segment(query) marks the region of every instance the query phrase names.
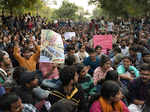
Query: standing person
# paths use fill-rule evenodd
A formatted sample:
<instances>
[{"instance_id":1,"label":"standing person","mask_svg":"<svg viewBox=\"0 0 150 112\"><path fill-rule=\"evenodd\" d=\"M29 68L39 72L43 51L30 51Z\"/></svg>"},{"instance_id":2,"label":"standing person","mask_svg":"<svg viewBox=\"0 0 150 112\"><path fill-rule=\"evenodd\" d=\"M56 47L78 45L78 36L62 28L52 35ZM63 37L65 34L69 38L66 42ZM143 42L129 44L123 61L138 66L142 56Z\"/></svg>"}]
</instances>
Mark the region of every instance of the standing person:
<instances>
[{"instance_id":1,"label":"standing person","mask_svg":"<svg viewBox=\"0 0 150 112\"><path fill-rule=\"evenodd\" d=\"M101 95L98 96L95 100L90 109L90 112L129 112L128 108L125 105L121 100L122 98L122 94L120 88L120 87L116 82L112 81L106 81L102 86L101 91Z\"/></svg>"},{"instance_id":2,"label":"standing person","mask_svg":"<svg viewBox=\"0 0 150 112\"><path fill-rule=\"evenodd\" d=\"M31 33L32 31L33 26L32 19L29 19L28 22L28 28Z\"/></svg>"},{"instance_id":3,"label":"standing person","mask_svg":"<svg viewBox=\"0 0 150 112\"><path fill-rule=\"evenodd\" d=\"M16 45L15 45L13 54L16 59L19 63L19 65L25 68L30 71L35 71L36 69L36 65L38 61L38 59L40 55L40 48L34 41L33 44L34 44L36 48L36 52L32 54L31 50L30 50L27 48L26 47L23 51L23 56L21 55L20 48L18 44L17 42Z\"/></svg>"},{"instance_id":4,"label":"standing person","mask_svg":"<svg viewBox=\"0 0 150 112\"><path fill-rule=\"evenodd\" d=\"M90 68L88 72L92 77L93 75L93 73L95 69L99 66L100 59L96 56L96 53L94 49L90 49L89 54L90 55L86 58L85 58L83 62L85 66L88 66Z\"/></svg>"},{"instance_id":5,"label":"standing person","mask_svg":"<svg viewBox=\"0 0 150 112\"><path fill-rule=\"evenodd\" d=\"M111 20L107 22L107 31L112 34L114 30L114 24L112 20Z\"/></svg>"},{"instance_id":6,"label":"standing person","mask_svg":"<svg viewBox=\"0 0 150 112\"><path fill-rule=\"evenodd\" d=\"M120 49L121 47L121 52L123 55L124 56L129 56L129 48L126 44L126 42L127 41L123 40L121 42Z\"/></svg>"},{"instance_id":7,"label":"standing person","mask_svg":"<svg viewBox=\"0 0 150 112\"><path fill-rule=\"evenodd\" d=\"M60 69L60 79L62 83L58 88L54 90L50 93L48 98L51 104L52 105L57 102L64 98L72 101L78 106L78 112L87 112L86 102L85 100L83 90L82 92L81 88L76 85L78 81L78 76L75 66L68 66L64 67L61 71Z\"/></svg>"},{"instance_id":8,"label":"standing person","mask_svg":"<svg viewBox=\"0 0 150 112\"><path fill-rule=\"evenodd\" d=\"M89 30L90 32L95 33L96 29L97 29L97 25L94 19L92 19L89 25Z\"/></svg>"}]
</instances>

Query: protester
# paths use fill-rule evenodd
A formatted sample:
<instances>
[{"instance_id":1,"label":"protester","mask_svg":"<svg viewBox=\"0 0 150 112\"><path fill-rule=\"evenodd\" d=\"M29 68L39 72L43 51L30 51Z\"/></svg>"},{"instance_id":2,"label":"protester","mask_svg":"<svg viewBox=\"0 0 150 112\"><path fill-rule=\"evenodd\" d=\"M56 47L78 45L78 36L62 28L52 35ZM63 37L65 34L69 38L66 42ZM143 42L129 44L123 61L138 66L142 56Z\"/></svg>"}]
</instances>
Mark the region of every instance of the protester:
<instances>
[{"instance_id":1,"label":"protester","mask_svg":"<svg viewBox=\"0 0 150 112\"><path fill-rule=\"evenodd\" d=\"M52 105L58 101L64 98L69 99L67 100L71 100L78 105L78 111L81 112L86 112L86 102L84 96L84 92L79 88L76 85L78 81L78 77L79 77L76 70L74 66L67 66L69 67L64 67L60 72L60 79L62 83L57 89L51 92L49 96L49 100L51 104Z\"/></svg>"},{"instance_id":2,"label":"protester","mask_svg":"<svg viewBox=\"0 0 150 112\"><path fill-rule=\"evenodd\" d=\"M94 81L94 85L97 85L98 83L99 82L103 79L105 79L105 77L108 71L112 70L114 68L111 68L111 59L110 61L109 57L103 55L101 58L101 61L98 63L100 63L100 67L97 67L94 72L93 77Z\"/></svg>"},{"instance_id":3,"label":"protester","mask_svg":"<svg viewBox=\"0 0 150 112\"><path fill-rule=\"evenodd\" d=\"M123 65L120 65L117 69L118 73L120 76L121 80L123 83L123 84L127 86L130 80L131 82L135 77L139 77L139 71L133 66L132 65L132 59L129 57L127 56L123 58Z\"/></svg>"},{"instance_id":4,"label":"protester","mask_svg":"<svg viewBox=\"0 0 150 112\"><path fill-rule=\"evenodd\" d=\"M119 84L124 96L128 98L125 103L127 104L134 103L148 105L148 99L146 94L149 87L147 84L148 76L144 76L141 74L148 74L148 67L144 67L143 63L149 64L149 58L150 48L149 44L150 40L150 26L149 17L129 17L125 19L121 17L113 18L98 17L88 21L82 22L81 20L77 22L69 19L59 19L52 21L50 21L46 18L38 16L34 16L30 13L17 16L11 14L10 16L2 15L2 23L0 27L0 96L11 94L14 90L19 95L23 103L25 102L35 105L40 112L47 112L51 106L51 111L57 111L57 106L63 111L72 111L73 108L82 109L76 111L83 111L88 112L87 103L89 105L93 95L106 90L102 90L102 83L104 83L108 80L113 80ZM64 45L65 62L60 64L55 62L49 63L42 63L40 57L40 46L44 44L41 33L43 29L52 30L60 34ZM54 91L63 93L62 98L54 97L55 100L49 100L53 104L49 105L49 101L46 101L47 95L50 91L53 95ZM106 37L111 36L113 42L105 43L105 41L101 44L93 38L96 35ZM67 94L69 97L72 92L71 89L76 90L77 87L78 91L68 103ZM72 36L68 39L64 34L69 32L76 35ZM77 77L76 71L80 77L76 82L72 77L70 78L67 76L73 76ZM127 89L128 86L129 90L129 95L124 94L127 92L122 91ZM78 71L70 68L72 65L77 67ZM67 86L62 83L70 79ZM2 103L12 98L2 99ZM46 52L47 55L52 57L52 53ZM98 71L102 74L95 74L95 71ZM119 73L112 71L111 67ZM103 38L109 41L111 40L107 38ZM85 96L88 101L84 101ZM65 101L67 105L63 107ZM113 44L112 49L111 48L110 44ZM93 83L93 78L94 78L95 85ZM81 66L83 62L85 66ZM109 86L111 90L113 86ZM110 91L110 95L114 94ZM71 105L71 109L67 107ZM96 84L96 92L94 86L95 86ZM44 91L40 88L46 89ZM117 79L120 78L121 82ZM41 109L44 105L45 108ZM110 57L105 59L104 57ZM81 100L78 102L75 100ZM140 102L134 102L138 100ZM143 68L140 67L142 64ZM82 71L86 72L81 73Z\"/></svg>"},{"instance_id":5,"label":"protester","mask_svg":"<svg viewBox=\"0 0 150 112\"><path fill-rule=\"evenodd\" d=\"M89 53L89 57L85 58L83 62L85 66L89 66L90 68L88 73L92 76L94 71L99 65L100 60L96 55L96 53L94 49L90 49Z\"/></svg>"},{"instance_id":6,"label":"protester","mask_svg":"<svg viewBox=\"0 0 150 112\"><path fill-rule=\"evenodd\" d=\"M9 93L11 94L6 94L0 97L1 102L0 103L0 110L3 112L9 112L7 111L12 112L38 112L38 111L33 105L29 104L23 104L22 101L19 96L18 96L14 93Z\"/></svg>"},{"instance_id":7,"label":"protester","mask_svg":"<svg viewBox=\"0 0 150 112\"><path fill-rule=\"evenodd\" d=\"M24 49L23 53L23 57L21 56L20 49L18 44L15 45L14 50L14 56L19 63L20 65L21 66L25 68L30 71L35 71L36 69L36 67L37 61L40 55L40 49L38 45L34 42L33 42L36 47L37 50L36 53L32 54L32 52L27 48Z\"/></svg>"},{"instance_id":8,"label":"protester","mask_svg":"<svg viewBox=\"0 0 150 112\"><path fill-rule=\"evenodd\" d=\"M51 107L50 112L77 112L77 106L73 101L65 99L63 99L57 102Z\"/></svg>"},{"instance_id":9,"label":"protester","mask_svg":"<svg viewBox=\"0 0 150 112\"><path fill-rule=\"evenodd\" d=\"M77 72L79 75L79 81L78 79L79 86L80 84L83 89L85 94L84 94L86 99L88 100L90 97L91 96L93 96L96 92L96 87L95 87L93 82L93 78L87 73L88 71L87 67L86 67L82 64L78 64L77 67Z\"/></svg>"},{"instance_id":10,"label":"protester","mask_svg":"<svg viewBox=\"0 0 150 112\"><path fill-rule=\"evenodd\" d=\"M95 47L95 50L97 54L97 55L101 60L101 56L105 54L102 53L102 47L98 45Z\"/></svg>"},{"instance_id":11,"label":"protester","mask_svg":"<svg viewBox=\"0 0 150 112\"><path fill-rule=\"evenodd\" d=\"M143 64L142 66L141 64L140 71L140 77L136 79L135 79L129 83L128 87L129 89L129 94L131 102L137 105L143 105L146 99L146 94L145 94L147 90L147 87L149 87L150 81L150 75L149 77L150 69L150 65L148 64Z\"/></svg>"},{"instance_id":12,"label":"protester","mask_svg":"<svg viewBox=\"0 0 150 112\"><path fill-rule=\"evenodd\" d=\"M128 105L128 100L129 96L128 95L128 88L124 86L120 80L120 78L116 70L110 70L112 71L108 71L105 78L102 82L102 84L106 81L110 80L114 81L118 83L120 87L120 89L123 95L122 101L127 105Z\"/></svg>"},{"instance_id":13,"label":"protester","mask_svg":"<svg viewBox=\"0 0 150 112\"><path fill-rule=\"evenodd\" d=\"M33 94L33 89L38 86L38 80L36 75L38 75L33 72L28 72L24 71L26 72L21 73L20 79L19 81L21 82L19 82L21 86L16 88L15 89L16 94L21 98L23 103L33 104L34 105L36 104L36 100Z\"/></svg>"},{"instance_id":14,"label":"protester","mask_svg":"<svg viewBox=\"0 0 150 112\"><path fill-rule=\"evenodd\" d=\"M87 52L85 50L85 46L84 45L80 45L79 48L79 53L78 51L75 55L77 58L77 63L82 63L86 57L87 58L89 56Z\"/></svg>"},{"instance_id":15,"label":"protester","mask_svg":"<svg viewBox=\"0 0 150 112\"><path fill-rule=\"evenodd\" d=\"M118 64L119 66L123 58L123 54L121 53L121 49L119 47L115 47L113 50L114 55L112 59L111 58L113 65L113 67L116 68L118 67Z\"/></svg>"},{"instance_id":16,"label":"protester","mask_svg":"<svg viewBox=\"0 0 150 112\"><path fill-rule=\"evenodd\" d=\"M97 98L92 105L90 109L90 112L111 112L115 111L122 112L129 112L128 108L125 105L121 100L122 98L122 94L120 90L120 86L115 82L111 81L106 81L102 86L101 91L101 95L98 97Z\"/></svg>"}]
</instances>

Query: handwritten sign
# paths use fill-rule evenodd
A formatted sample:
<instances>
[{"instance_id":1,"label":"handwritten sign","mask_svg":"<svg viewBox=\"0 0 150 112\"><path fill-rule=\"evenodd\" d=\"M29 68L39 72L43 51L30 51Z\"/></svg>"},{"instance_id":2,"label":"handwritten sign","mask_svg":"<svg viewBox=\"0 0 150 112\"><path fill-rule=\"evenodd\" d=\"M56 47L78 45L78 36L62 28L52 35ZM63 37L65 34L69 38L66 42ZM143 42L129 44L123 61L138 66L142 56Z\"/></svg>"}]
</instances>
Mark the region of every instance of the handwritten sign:
<instances>
[{"instance_id":1,"label":"handwritten sign","mask_svg":"<svg viewBox=\"0 0 150 112\"><path fill-rule=\"evenodd\" d=\"M108 49L112 49L112 35L95 35L93 38L94 45L94 49L97 45L100 45L102 48L102 52L106 54L106 53Z\"/></svg>"},{"instance_id":2,"label":"handwritten sign","mask_svg":"<svg viewBox=\"0 0 150 112\"><path fill-rule=\"evenodd\" d=\"M71 38L76 36L75 32L67 32L64 34L65 40L71 40L73 39Z\"/></svg>"}]
</instances>

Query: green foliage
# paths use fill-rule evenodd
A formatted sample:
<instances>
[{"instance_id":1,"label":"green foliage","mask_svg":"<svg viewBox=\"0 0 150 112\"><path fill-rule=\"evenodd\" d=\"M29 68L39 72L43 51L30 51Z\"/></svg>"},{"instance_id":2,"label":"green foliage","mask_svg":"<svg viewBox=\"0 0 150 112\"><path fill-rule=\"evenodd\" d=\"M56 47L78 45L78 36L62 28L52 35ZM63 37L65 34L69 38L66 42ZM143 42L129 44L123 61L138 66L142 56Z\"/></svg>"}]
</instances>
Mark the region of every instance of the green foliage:
<instances>
[{"instance_id":1,"label":"green foliage","mask_svg":"<svg viewBox=\"0 0 150 112\"><path fill-rule=\"evenodd\" d=\"M43 17L51 18L49 17L53 14L50 13L52 13L51 8L47 7L45 3L45 2L42 1L44 0L0 0L0 9L4 10L6 15L8 15L8 11L10 11L14 13L12 14L19 15L26 13L31 12L32 15L37 15L37 14Z\"/></svg>"},{"instance_id":2,"label":"green foliage","mask_svg":"<svg viewBox=\"0 0 150 112\"><path fill-rule=\"evenodd\" d=\"M27 9L27 10L32 9L32 10L36 8L36 6L41 7L42 1L40 0L0 0L0 2L1 6L0 4L1 8L2 8L13 11L17 11L22 10L20 11Z\"/></svg>"},{"instance_id":3,"label":"green foliage","mask_svg":"<svg viewBox=\"0 0 150 112\"><path fill-rule=\"evenodd\" d=\"M148 0L90 0L89 3L94 4L95 4L99 7L100 7L105 11L109 13L109 15L118 16L139 16L147 13L148 12L149 12L150 3L148 3Z\"/></svg>"},{"instance_id":4,"label":"green foliage","mask_svg":"<svg viewBox=\"0 0 150 112\"><path fill-rule=\"evenodd\" d=\"M73 19L77 16L76 12L77 14L78 8L75 4L71 3L66 0L64 0L61 7L60 8L55 10L54 13L54 17L57 18L68 18Z\"/></svg>"}]
</instances>

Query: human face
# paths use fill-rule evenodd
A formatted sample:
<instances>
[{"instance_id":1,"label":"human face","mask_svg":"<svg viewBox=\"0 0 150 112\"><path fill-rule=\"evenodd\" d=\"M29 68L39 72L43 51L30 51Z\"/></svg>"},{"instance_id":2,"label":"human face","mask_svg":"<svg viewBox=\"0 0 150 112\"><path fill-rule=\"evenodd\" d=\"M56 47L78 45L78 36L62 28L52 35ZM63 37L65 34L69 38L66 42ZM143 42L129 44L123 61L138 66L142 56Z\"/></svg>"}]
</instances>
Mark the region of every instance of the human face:
<instances>
[{"instance_id":1,"label":"human face","mask_svg":"<svg viewBox=\"0 0 150 112\"><path fill-rule=\"evenodd\" d=\"M146 83L150 81L150 71L148 70L141 70L140 72L141 76L140 76L142 79L144 83Z\"/></svg>"},{"instance_id":2,"label":"human face","mask_svg":"<svg viewBox=\"0 0 150 112\"><path fill-rule=\"evenodd\" d=\"M101 54L102 49L100 48L96 49L96 51L97 55Z\"/></svg>"},{"instance_id":3,"label":"human face","mask_svg":"<svg viewBox=\"0 0 150 112\"><path fill-rule=\"evenodd\" d=\"M131 66L131 61L128 59L123 59L123 64L125 68L129 68L130 64Z\"/></svg>"},{"instance_id":4,"label":"human face","mask_svg":"<svg viewBox=\"0 0 150 112\"><path fill-rule=\"evenodd\" d=\"M92 53L91 52L90 57L92 61L96 61L96 53Z\"/></svg>"},{"instance_id":5,"label":"human face","mask_svg":"<svg viewBox=\"0 0 150 112\"><path fill-rule=\"evenodd\" d=\"M104 64L103 69L108 70L111 66L111 61L108 61Z\"/></svg>"},{"instance_id":6,"label":"human face","mask_svg":"<svg viewBox=\"0 0 150 112\"><path fill-rule=\"evenodd\" d=\"M6 36L3 38L3 42L6 43L8 42L8 38Z\"/></svg>"},{"instance_id":7,"label":"human face","mask_svg":"<svg viewBox=\"0 0 150 112\"><path fill-rule=\"evenodd\" d=\"M85 46L82 46L80 50L80 52L84 52L85 50Z\"/></svg>"},{"instance_id":8,"label":"human face","mask_svg":"<svg viewBox=\"0 0 150 112\"><path fill-rule=\"evenodd\" d=\"M8 67L9 65L11 68L12 64L11 60L8 55L4 55L3 59L4 65Z\"/></svg>"},{"instance_id":9,"label":"human face","mask_svg":"<svg viewBox=\"0 0 150 112\"><path fill-rule=\"evenodd\" d=\"M119 102L123 97L123 95L120 90L119 90L117 94L113 97L111 97L112 102Z\"/></svg>"},{"instance_id":10,"label":"human face","mask_svg":"<svg viewBox=\"0 0 150 112\"><path fill-rule=\"evenodd\" d=\"M74 55L75 54L75 50L70 50L69 53L69 55Z\"/></svg>"},{"instance_id":11,"label":"human face","mask_svg":"<svg viewBox=\"0 0 150 112\"><path fill-rule=\"evenodd\" d=\"M32 57L32 52L26 51L28 52L26 52L23 54L26 59L30 59L31 55Z\"/></svg>"},{"instance_id":12,"label":"human face","mask_svg":"<svg viewBox=\"0 0 150 112\"><path fill-rule=\"evenodd\" d=\"M126 45L126 41L122 41L121 44L122 47L125 47Z\"/></svg>"},{"instance_id":13,"label":"human face","mask_svg":"<svg viewBox=\"0 0 150 112\"><path fill-rule=\"evenodd\" d=\"M30 82L30 84L32 87L33 88L37 87L38 85L38 79L36 77L34 80Z\"/></svg>"},{"instance_id":14,"label":"human face","mask_svg":"<svg viewBox=\"0 0 150 112\"><path fill-rule=\"evenodd\" d=\"M22 112L23 106L21 99L18 99L18 101L11 104L11 112Z\"/></svg>"}]
</instances>

